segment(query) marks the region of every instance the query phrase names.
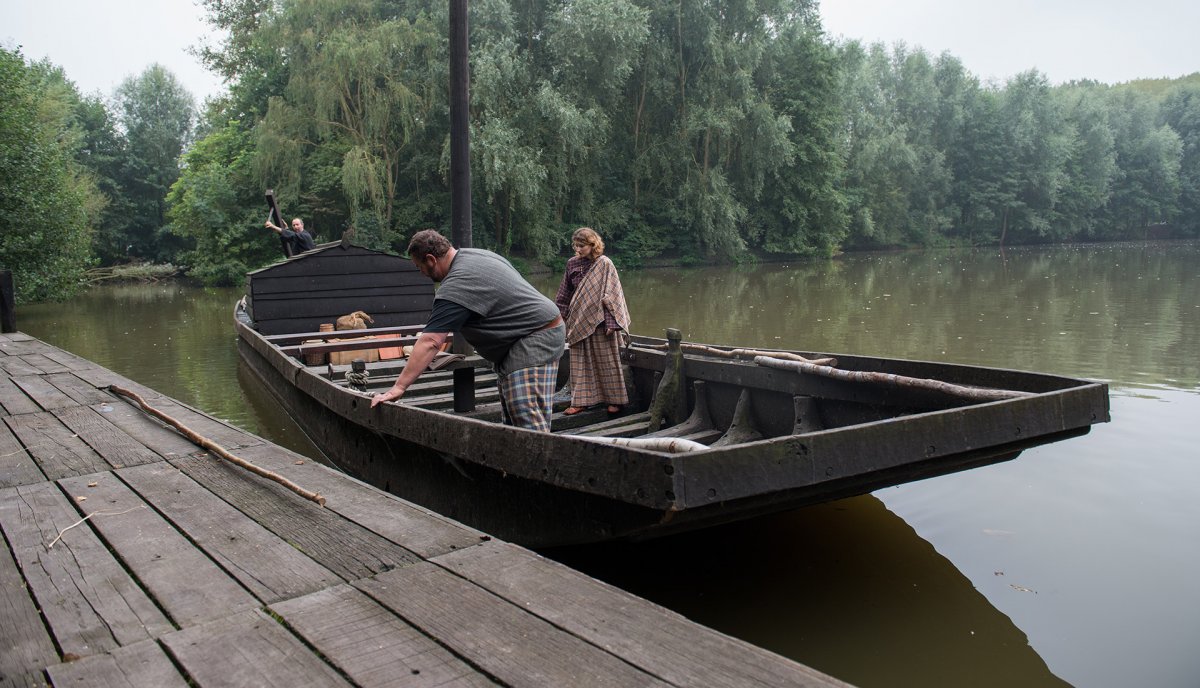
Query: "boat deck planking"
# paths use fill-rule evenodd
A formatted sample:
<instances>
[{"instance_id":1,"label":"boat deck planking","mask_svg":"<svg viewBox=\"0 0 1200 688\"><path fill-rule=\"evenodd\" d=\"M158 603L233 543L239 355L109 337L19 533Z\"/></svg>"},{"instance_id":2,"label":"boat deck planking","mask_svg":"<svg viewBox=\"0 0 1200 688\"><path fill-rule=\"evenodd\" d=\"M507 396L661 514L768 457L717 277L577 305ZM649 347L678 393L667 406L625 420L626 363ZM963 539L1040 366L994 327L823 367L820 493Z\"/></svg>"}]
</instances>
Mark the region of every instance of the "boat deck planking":
<instances>
[{"instance_id":1,"label":"boat deck planking","mask_svg":"<svg viewBox=\"0 0 1200 688\"><path fill-rule=\"evenodd\" d=\"M257 686L263 685L432 686L841 686L837 679L709 629L512 544L498 540L364 484L19 332L0 337L0 490L0 610L0 680L4 685ZM108 390L109 383L133 389L151 404L242 457L325 496L324 508L274 483L218 459Z\"/></svg>"}]
</instances>

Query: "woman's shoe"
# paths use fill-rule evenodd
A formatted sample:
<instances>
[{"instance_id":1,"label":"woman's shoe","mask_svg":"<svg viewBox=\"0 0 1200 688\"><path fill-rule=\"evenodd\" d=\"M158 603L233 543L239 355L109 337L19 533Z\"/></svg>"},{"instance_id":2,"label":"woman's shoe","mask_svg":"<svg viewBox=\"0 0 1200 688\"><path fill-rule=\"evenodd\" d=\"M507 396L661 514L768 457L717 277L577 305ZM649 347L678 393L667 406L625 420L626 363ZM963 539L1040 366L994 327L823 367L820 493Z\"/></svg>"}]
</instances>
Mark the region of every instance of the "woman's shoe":
<instances>
[{"instance_id":1,"label":"woman's shoe","mask_svg":"<svg viewBox=\"0 0 1200 688\"><path fill-rule=\"evenodd\" d=\"M622 408L621 406L613 405L609 405L607 408L607 412L610 414L616 414L621 412Z\"/></svg>"},{"instance_id":2,"label":"woman's shoe","mask_svg":"<svg viewBox=\"0 0 1200 688\"><path fill-rule=\"evenodd\" d=\"M563 415L570 416L575 415L581 412L586 409L579 407L570 407L563 411Z\"/></svg>"}]
</instances>

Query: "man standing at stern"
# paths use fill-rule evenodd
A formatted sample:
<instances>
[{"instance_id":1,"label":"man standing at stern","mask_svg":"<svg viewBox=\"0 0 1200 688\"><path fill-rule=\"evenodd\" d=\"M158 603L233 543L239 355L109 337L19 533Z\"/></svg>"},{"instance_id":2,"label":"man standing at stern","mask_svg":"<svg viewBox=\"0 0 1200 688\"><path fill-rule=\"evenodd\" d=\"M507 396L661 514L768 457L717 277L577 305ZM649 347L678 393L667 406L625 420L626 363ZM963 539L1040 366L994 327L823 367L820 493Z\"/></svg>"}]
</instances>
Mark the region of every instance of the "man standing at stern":
<instances>
[{"instance_id":1,"label":"man standing at stern","mask_svg":"<svg viewBox=\"0 0 1200 688\"><path fill-rule=\"evenodd\" d=\"M424 276L440 283L427 325L419 337L405 367L392 388L373 397L371 406L399 399L428 366L451 332L458 332L494 367L506 420L512 425L549 433L559 358L564 353L565 327L557 306L528 283L505 258L486 250L469 248L455 249L446 238L433 229L419 231L411 240L407 252Z\"/></svg>"}]
</instances>

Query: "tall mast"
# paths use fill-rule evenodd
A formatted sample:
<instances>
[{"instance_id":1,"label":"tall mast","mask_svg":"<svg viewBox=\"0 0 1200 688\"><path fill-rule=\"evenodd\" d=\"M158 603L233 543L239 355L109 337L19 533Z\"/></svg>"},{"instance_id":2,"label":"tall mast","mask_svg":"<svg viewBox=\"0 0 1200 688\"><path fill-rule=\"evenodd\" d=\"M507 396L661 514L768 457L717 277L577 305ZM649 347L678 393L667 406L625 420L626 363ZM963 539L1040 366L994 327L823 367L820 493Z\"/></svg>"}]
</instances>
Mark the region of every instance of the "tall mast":
<instances>
[{"instance_id":1,"label":"tall mast","mask_svg":"<svg viewBox=\"0 0 1200 688\"><path fill-rule=\"evenodd\" d=\"M451 220L452 242L456 247L472 247L471 188L469 133L469 70L468 47L469 42L467 0L449 0L450 88L450 162L452 214Z\"/></svg>"}]
</instances>

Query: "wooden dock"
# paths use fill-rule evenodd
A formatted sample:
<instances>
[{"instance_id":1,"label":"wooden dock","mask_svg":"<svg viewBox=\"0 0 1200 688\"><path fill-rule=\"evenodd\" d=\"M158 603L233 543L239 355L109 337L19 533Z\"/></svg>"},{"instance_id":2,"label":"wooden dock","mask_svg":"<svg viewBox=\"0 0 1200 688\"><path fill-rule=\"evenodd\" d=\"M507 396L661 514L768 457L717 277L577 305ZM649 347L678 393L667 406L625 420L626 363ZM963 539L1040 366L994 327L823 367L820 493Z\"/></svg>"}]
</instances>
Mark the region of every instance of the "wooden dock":
<instances>
[{"instance_id":1,"label":"wooden dock","mask_svg":"<svg viewBox=\"0 0 1200 688\"><path fill-rule=\"evenodd\" d=\"M846 686L803 665L688 621L683 617L521 548L490 537L380 491L132 382L97 365L18 332L0 335L0 550L0 686L555 686ZM107 389L112 383L135 391L153 406L235 454L325 497L325 507L216 457Z\"/></svg>"}]
</instances>

